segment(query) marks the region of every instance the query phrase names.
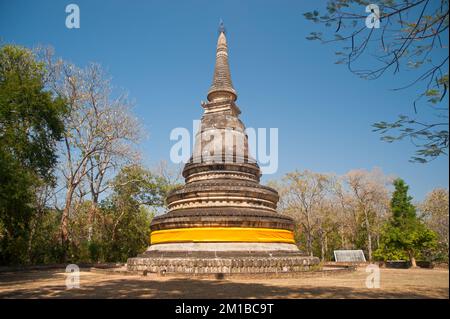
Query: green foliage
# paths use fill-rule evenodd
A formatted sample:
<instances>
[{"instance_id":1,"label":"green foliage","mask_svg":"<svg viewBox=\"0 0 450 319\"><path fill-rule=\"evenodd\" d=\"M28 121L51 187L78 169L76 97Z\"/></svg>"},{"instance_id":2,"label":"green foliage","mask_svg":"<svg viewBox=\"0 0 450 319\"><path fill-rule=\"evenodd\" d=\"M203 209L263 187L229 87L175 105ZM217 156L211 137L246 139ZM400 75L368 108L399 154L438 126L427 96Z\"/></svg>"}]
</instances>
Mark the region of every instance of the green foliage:
<instances>
[{"instance_id":1,"label":"green foliage","mask_svg":"<svg viewBox=\"0 0 450 319\"><path fill-rule=\"evenodd\" d=\"M9 263L22 263L27 261L26 253L29 245L30 222L37 210L33 209L36 204L35 188L53 181L53 171L56 161L56 143L62 136L64 128L62 119L65 111L65 102L58 98L54 98L50 92L45 90L44 76L45 70L42 64L37 62L33 54L30 50L18 46L6 45L0 48L0 218L2 226L2 231L0 245L0 264Z\"/></svg>"},{"instance_id":2,"label":"green foliage","mask_svg":"<svg viewBox=\"0 0 450 319\"><path fill-rule=\"evenodd\" d=\"M393 183L395 190L392 196L391 203L391 208L394 225L398 225L405 221L413 220L416 219L416 210L414 206L411 202L412 201L412 197L408 195L408 191L409 187L402 179L396 179Z\"/></svg>"},{"instance_id":3,"label":"green foliage","mask_svg":"<svg viewBox=\"0 0 450 319\"><path fill-rule=\"evenodd\" d=\"M131 165L123 168L113 181L113 192L111 196L100 205L104 215L104 220L109 222L102 224L107 235L105 248L108 260L120 260L125 261L128 257L136 255L143 252L149 243L150 225L151 220L156 212L156 209L163 206L167 191L170 187L164 179L137 165Z\"/></svg>"},{"instance_id":4,"label":"green foliage","mask_svg":"<svg viewBox=\"0 0 450 319\"><path fill-rule=\"evenodd\" d=\"M99 204L83 197L72 203L68 228L68 241L62 245L60 240L62 211L47 208L47 191L53 195L55 186L54 169L57 159L57 142L66 134L64 125L67 108L65 101L46 89L46 82L51 65L38 62L32 51L21 47L6 45L0 48L0 265L23 264L40 264L66 262L110 262L125 261L129 257L143 252L148 245L151 219L165 204L165 196L174 187L168 179L154 174L138 165L133 165L124 167L118 166L119 172L113 180L109 180L110 191ZM81 185L77 191L81 191L85 185Z\"/></svg>"},{"instance_id":5,"label":"green foliage","mask_svg":"<svg viewBox=\"0 0 450 319\"><path fill-rule=\"evenodd\" d=\"M447 153L449 136L447 129L439 129L440 126L448 124L446 123L441 123L425 124L402 114L396 121L390 123L385 121L381 121L373 124L373 132L378 132L383 135L381 139L386 142L390 143L408 138L410 138L415 141L419 148L416 152L416 156L411 157L410 162L422 163L426 163L431 160ZM391 131L396 131L399 133L395 135L387 135Z\"/></svg>"},{"instance_id":6,"label":"green foliage","mask_svg":"<svg viewBox=\"0 0 450 319\"><path fill-rule=\"evenodd\" d=\"M70 262L124 262L130 257L144 252L149 243L150 223L157 210L164 205L164 200L167 192L171 187L166 180L137 165L123 167L111 183L112 187L112 193L100 203L99 207L93 207L91 201L86 201L77 207L76 214L71 220L70 227L71 239L68 256ZM89 222L89 217L93 212L94 216L92 223Z\"/></svg>"},{"instance_id":7,"label":"green foliage","mask_svg":"<svg viewBox=\"0 0 450 319\"><path fill-rule=\"evenodd\" d=\"M112 198L118 203L122 205L130 205L136 208L140 205L155 206L163 206L167 194L171 189L172 185L169 184L163 177L154 175L151 171L145 169L138 165L125 166L114 179L112 183L114 191Z\"/></svg>"},{"instance_id":8,"label":"green foliage","mask_svg":"<svg viewBox=\"0 0 450 319\"><path fill-rule=\"evenodd\" d=\"M30 242L28 248L28 263L33 264L48 264L60 262L61 257L63 254L62 247L58 239L59 233L59 224L61 216L61 212L54 210L47 210L36 214L31 222L34 226L30 232L29 237Z\"/></svg>"},{"instance_id":9,"label":"green foliage","mask_svg":"<svg viewBox=\"0 0 450 319\"><path fill-rule=\"evenodd\" d=\"M436 234L425 226L425 225L416 215L416 209L411 203L412 198L408 194L408 187L403 180L398 179L394 181L395 190L392 197L391 204L392 216L388 222L383 226L381 237L380 247L375 253L376 258L384 260L400 260L424 257L431 254L429 253L436 248Z\"/></svg>"},{"instance_id":10,"label":"green foliage","mask_svg":"<svg viewBox=\"0 0 450 319\"><path fill-rule=\"evenodd\" d=\"M414 219L394 227L393 223L387 223L382 231L382 240L379 248L374 255L383 260L405 260L410 259L413 257L417 259L425 256L435 249L436 245L436 236L434 232L430 230L419 220Z\"/></svg>"},{"instance_id":11,"label":"green foliage","mask_svg":"<svg viewBox=\"0 0 450 319\"><path fill-rule=\"evenodd\" d=\"M65 111L65 102L59 98L53 98L51 92L44 90L44 79L45 71L42 63L38 63L30 50L16 46L6 45L0 49L0 113L2 152L13 161L20 161L23 168L35 173L40 177L50 179L56 160L56 154L55 150L56 142L61 139L64 128L62 118Z\"/></svg>"},{"instance_id":12,"label":"green foliage","mask_svg":"<svg viewBox=\"0 0 450 319\"><path fill-rule=\"evenodd\" d=\"M100 260L112 262L120 261L125 262L129 257L138 255L144 251L149 244L150 227L150 223L154 215L153 212L143 207L139 207L136 211L130 210L122 211L113 209L104 212L112 223L108 225L104 225L103 241L98 241L98 249L102 257ZM99 260L93 256L93 260Z\"/></svg>"}]
</instances>

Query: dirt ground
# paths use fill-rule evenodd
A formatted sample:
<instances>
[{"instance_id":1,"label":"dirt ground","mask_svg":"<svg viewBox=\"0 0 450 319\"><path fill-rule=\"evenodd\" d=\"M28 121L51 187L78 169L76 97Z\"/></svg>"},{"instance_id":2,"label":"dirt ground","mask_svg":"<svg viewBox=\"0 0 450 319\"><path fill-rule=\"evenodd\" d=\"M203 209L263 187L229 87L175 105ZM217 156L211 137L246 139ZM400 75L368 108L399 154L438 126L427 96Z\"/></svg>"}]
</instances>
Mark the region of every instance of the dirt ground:
<instances>
[{"instance_id":1,"label":"dirt ground","mask_svg":"<svg viewBox=\"0 0 450 319\"><path fill-rule=\"evenodd\" d=\"M0 273L0 298L332 298L449 298L449 269L381 269L380 288L366 288L366 279L368 275L363 268L358 268L356 271L325 276L321 275L296 278L258 279L237 279L233 278L224 280L169 277L159 277L153 274L146 276L122 274L109 274L104 272L80 271L80 288L67 289L65 284L66 276L64 269L58 270L46 270Z\"/></svg>"}]
</instances>

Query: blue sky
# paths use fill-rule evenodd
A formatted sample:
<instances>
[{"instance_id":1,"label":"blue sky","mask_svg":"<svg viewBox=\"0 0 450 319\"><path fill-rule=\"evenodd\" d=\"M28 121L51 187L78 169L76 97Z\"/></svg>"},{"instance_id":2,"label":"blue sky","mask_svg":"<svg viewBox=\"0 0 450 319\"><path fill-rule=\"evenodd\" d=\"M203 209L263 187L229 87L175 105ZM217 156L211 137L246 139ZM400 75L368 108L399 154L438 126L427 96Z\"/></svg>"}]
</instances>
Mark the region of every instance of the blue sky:
<instances>
[{"instance_id":1,"label":"blue sky","mask_svg":"<svg viewBox=\"0 0 450 319\"><path fill-rule=\"evenodd\" d=\"M442 157L426 165L409 163L408 159L414 152L414 146L407 141L391 144L381 142L378 134L371 132L371 123L382 120L395 120L399 114L413 114L411 101L415 95L414 90L394 92L389 89L401 86L411 75L407 73L397 77L387 76L377 81L364 81L351 74L344 66L334 64L336 47L324 45L304 39L312 31L316 31L317 27L303 18L303 12L325 7L325 1L204 1L92 1L72 0L10 1L0 0L0 39L5 43L13 43L31 47L41 44L54 46L57 55L80 66L97 61L111 74L115 87L127 91L136 104L135 111L149 133L149 137L141 146L145 163L150 166L162 159L169 160L169 152L174 142L169 140L170 131L177 126L191 128L193 119L200 119L202 111L200 101L205 99L213 74L218 23L221 17L226 25L232 76L242 114L241 118L247 127L279 127L279 168L277 173L264 177L263 181L279 177L294 169L343 174L351 169L380 167L386 174L401 176L409 183L412 195L419 200L434 187L448 187L448 157ZM78 3L81 13L81 29L67 29L65 7L70 3Z\"/></svg>"}]
</instances>

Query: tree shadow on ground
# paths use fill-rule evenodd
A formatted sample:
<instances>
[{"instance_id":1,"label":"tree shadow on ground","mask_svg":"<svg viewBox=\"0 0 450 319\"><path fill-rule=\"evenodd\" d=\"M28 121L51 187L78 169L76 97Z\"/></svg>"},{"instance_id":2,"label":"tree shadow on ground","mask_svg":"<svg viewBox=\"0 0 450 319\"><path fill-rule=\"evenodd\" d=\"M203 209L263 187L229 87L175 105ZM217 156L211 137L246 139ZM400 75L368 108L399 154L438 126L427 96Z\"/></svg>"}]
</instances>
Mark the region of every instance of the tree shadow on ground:
<instances>
[{"instance_id":1,"label":"tree shadow on ground","mask_svg":"<svg viewBox=\"0 0 450 319\"><path fill-rule=\"evenodd\" d=\"M54 280L60 278L63 283L65 279L64 268L59 274L58 271L50 270L51 271L45 270L46 271L38 270L27 271L7 272L0 272L0 288L7 287L13 285L25 284L31 282L36 281L37 276L39 281L50 280Z\"/></svg>"},{"instance_id":2,"label":"tree shadow on ground","mask_svg":"<svg viewBox=\"0 0 450 319\"><path fill-rule=\"evenodd\" d=\"M62 285L44 285L33 288L22 288L11 291L0 292L0 298L166 298L170 299L197 298L347 298L448 298L449 292L448 288L425 288L415 287L407 291L341 287L315 287L310 285L293 287L281 287L268 284L231 282L226 280L183 279L179 278L156 280L145 278L130 277L123 279L109 279L92 283L80 281L80 288L67 289L62 280Z\"/></svg>"}]
</instances>

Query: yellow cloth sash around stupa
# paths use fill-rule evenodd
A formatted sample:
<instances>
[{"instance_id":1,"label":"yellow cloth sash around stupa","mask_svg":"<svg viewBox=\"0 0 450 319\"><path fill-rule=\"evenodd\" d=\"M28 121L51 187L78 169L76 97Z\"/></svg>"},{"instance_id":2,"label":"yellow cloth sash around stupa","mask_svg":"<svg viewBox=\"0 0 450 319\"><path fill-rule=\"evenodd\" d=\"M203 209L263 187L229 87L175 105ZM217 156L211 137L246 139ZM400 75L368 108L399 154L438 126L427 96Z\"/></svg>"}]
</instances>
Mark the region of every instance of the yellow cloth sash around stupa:
<instances>
[{"instance_id":1,"label":"yellow cloth sash around stupa","mask_svg":"<svg viewBox=\"0 0 450 319\"><path fill-rule=\"evenodd\" d=\"M259 242L294 243L294 234L292 231L283 229L261 228L226 227L198 227L196 228L181 228L162 230L152 231L150 238L151 245L152 244L186 242Z\"/></svg>"}]
</instances>

